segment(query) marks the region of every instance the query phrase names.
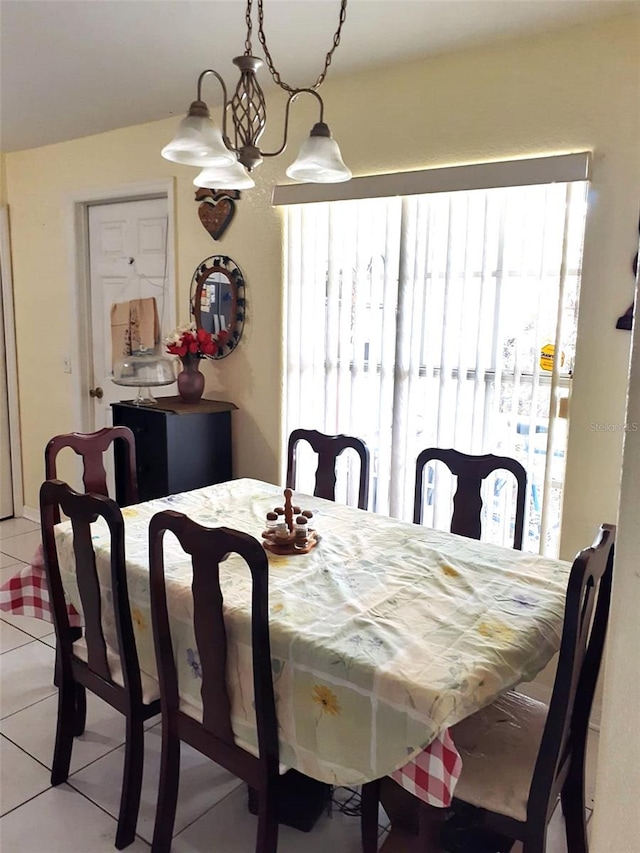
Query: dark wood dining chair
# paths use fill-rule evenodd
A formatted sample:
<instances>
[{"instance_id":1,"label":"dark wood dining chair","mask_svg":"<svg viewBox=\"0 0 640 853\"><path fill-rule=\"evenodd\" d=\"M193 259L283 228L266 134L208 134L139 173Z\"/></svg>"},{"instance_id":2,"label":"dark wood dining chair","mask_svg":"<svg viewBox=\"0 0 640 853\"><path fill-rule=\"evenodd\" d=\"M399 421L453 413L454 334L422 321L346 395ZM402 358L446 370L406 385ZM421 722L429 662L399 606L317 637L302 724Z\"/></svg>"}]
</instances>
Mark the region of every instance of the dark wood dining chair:
<instances>
[{"instance_id":1,"label":"dark wood dining chair","mask_svg":"<svg viewBox=\"0 0 640 853\"><path fill-rule=\"evenodd\" d=\"M451 449L427 448L417 456L414 501L414 523L422 523L423 511L424 467L431 461L442 461L457 478L457 486L453 501L453 511L450 532L479 540L481 536L481 513L483 504L481 496L482 481L496 470L506 470L513 474L517 482L517 493L513 547L521 551L522 547L526 494L527 490L527 475L525 469L517 460L507 457L490 454L482 455L470 455Z\"/></svg>"},{"instance_id":2,"label":"dark wood dining chair","mask_svg":"<svg viewBox=\"0 0 640 853\"><path fill-rule=\"evenodd\" d=\"M568 584L563 627L557 670L549 707L511 690L491 705L462 721L451 729L451 735L462 759L462 772L455 789L453 807L479 809L474 827L491 831L512 841L521 840L524 853L545 853L547 826L559 801L564 812L568 853L587 853L585 794L585 759L589 719L601 663L609 614L613 569L615 526L603 524L592 546L580 552L574 560ZM363 851L369 853L376 849L372 844L372 810L377 801L378 781L363 787ZM420 803L419 810L429 808Z\"/></svg>"},{"instance_id":3,"label":"dark wood dining chair","mask_svg":"<svg viewBox=\"0 0 640 853\"><path fill-rule=\"evenodd\" d=\"M129 428L121 426L103 428L91 433L74 432L55 436L45 446L45 479L50 480L58 479L57 462L58 454L65 448L71 449L81 458L83 469L83 483L85 492L108 496L107 476L104 461L104 454L117 444L121 450L123 459L125 506L139 501L134 434ZM76 736L83 733L86 714L86 699L83 689L78 685L76 700L78 705ZM74 641L82 635L81 630L75 627L71 629ZM59 509L55 508L54 512L55 524L60 521ZM57 665L54 675L54 684L57 688Z\"/></svg>"},{"instance_id":4,"label":"dark wood dining chair","mask_svg":"<svg viewBox=\"0 0 640 853\"><path fill-rule=\"evenodd\" d=\"M108 496L107 477L104 462L104 455L115 442L119 442L123 451L122 455L125 467L125 500L123 505L138 503L138 490L135 445L135 439L133 433L127 426L104 427L93 433L80 433L76 432L57 435L50 440L45 449L45 478L49 480L58 478L56 462L59 452L64 448L69 448L81 457L83 465L83 481L85 492Z\"/></svg>"},{"instance_id":5,"label":"dark wood dining chair","mask_svg":"<svg viewBox=\"0 0 640 853\"><path fill-rule=\"evenodd\" d=\"M523 853L544 853L547 824L560 798L564 815L569 853L588 853L584 785L585 761L589 719L601 663L609 614L613 569L615 526L604 524L591 547L580 552L574 561L568 585L563 630L556 675L549 707L512 692L493 705L453 727L452 736L464 762L454 799L486 810L483 816L486 825L503 835L523 842Z\"/></svg>"},{"instance_id":6,"label":"dark wood dining chair","mask_svg":"<svg viewBox=\"0 0 640 853\"><path fill-rule=\"evenodd\" d=\"M158 684L140 673L128 597L125 563L124 524L120 509L109 497L93 494L79 494L60 480L48 480L41 485L40 504L44 559L57 643L56 663L58 692L58 712L51 782L55 786L67 781L74 736L84 730L85 701L78 703L78 694L87 688L126 717L126 732L124 774L115 845L120 850L134 841L141 793L144 741L143 722L161 711ZM60 571L54 529L61 511L71 520L77 582L84 620L83 636L80 640L70 626ZM110 535L110 576L106 579L112 594L110 602L101 592L92 540L91 524L99 518L105 519ZM102 626L102 614L105 608L113 608L118 651L107 648Z\"/></svg>"},{"instance_id":7,"label":"dark wood dining chair","mask_svg":"<svg viewBox=\"0 0 640 853\"><path fill-rule=\"evenodd\" d=\"M179 784L180 742L185 742L248 783L258 796L258 820L256 853L276 853L278 840L275 793L278 782L279 756L278 734L271 666L268 612L268 561L262 545L250 535L225 528L205 528L178 512L162 511L151 519L149 533L151 612L162 708L162 750L158 800L151 853L168 853L171 847ZM226 683L227 644L220 579L220 564L231 552L240 555L247 564L252 577L251 624L254 695L259 758L236 745L232 729L230 701ZM166 531L173 533L191 558L195 639L202 677L201 691L203 710L201 722L183 710L179 699L177 673L170 628L164 573L163 537Z\"/></svg>"},{"instance_id":8,"label":"dark wood dining chair","mask_svg":"<svg viewBox=\"0 0 640 853\"><path fill-rule=\"evenodd\" d=\"M336 475L336 461L339 455L348 448L352 448L358 453L360 460L360 469L358 499L358 508L367 510L368 502L370 460L367 446L361 439L343 434L330 436L315 430L296 429L289 435L286 486L295 489L296 475L296 461L297 445L302 440L307 441L318 456L318 462L315 480L314 496L335 501Z\"/></svg>"}]
</instances>

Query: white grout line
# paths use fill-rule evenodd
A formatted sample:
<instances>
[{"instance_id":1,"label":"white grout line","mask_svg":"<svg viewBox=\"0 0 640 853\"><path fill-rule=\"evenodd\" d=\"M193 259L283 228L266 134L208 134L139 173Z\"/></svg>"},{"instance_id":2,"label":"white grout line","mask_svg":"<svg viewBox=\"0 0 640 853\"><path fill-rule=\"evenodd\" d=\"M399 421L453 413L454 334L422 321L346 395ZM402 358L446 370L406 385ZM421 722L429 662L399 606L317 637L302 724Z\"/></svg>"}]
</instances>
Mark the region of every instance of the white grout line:
<instances>
[{"instance_id":1,"label":"white grout line","mask_svg":"<svg viewBox=\"0 0 640 853\"><path fill-rule=\"evenodd\" d=\"M48 637L55 632L54 627L52 622L51 624L51 631L47 634L37 637L29 633L29 631L25 628L21 628L17 626L12 622L8 621L4 616L0 616L0 621L4 622L4 623L21 631L31 638L33 640L44 640L45 637ZM14 614L18 617L22 614ZM37 618L28 616L25 618ZM48 620L38 620L44 622ZM6 651L11 651L14 649L10 649ZM49 645L47 642L45 645ZM0 611L3 613L5 611Z\"/></svg>"},{"instance_id":2,"label":"white grout line","mask_svg":"<svg viewBox=\"0 0 640 853\"><path fill-rule=\"evenodd\" d=\"M0 717L0 728L5 720L11 719L16 714L20 713L28 708L34 707L34 706L56 694L52 693L47 696L40 699L18 710L14 711L6 716ZM2 732L0 732L0 736L8 737Z\"/></svg>"}]
</instances>

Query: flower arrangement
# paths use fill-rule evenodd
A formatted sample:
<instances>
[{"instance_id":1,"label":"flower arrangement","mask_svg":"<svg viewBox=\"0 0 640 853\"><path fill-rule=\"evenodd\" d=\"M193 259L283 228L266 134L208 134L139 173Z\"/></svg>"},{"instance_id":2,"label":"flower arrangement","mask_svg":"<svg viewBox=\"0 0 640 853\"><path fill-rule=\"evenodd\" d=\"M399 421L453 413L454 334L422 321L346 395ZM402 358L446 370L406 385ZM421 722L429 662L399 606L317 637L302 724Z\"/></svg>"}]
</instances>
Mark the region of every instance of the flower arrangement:
<instances>
[{"instance_id":1,"label":"flower arrangement","mask_svg":"<svg viewBox=\"0 0 640 853\"><path fill-rule=\"evenodd\" d=\"M228 331L223 330L215 334L196 328L195 323L180 327L170 334L165 341L168 352L179 356L183 362L194 359L200 359L206 356L215 356L228 340L229 336Z\"/></svg>"}]
</instances>

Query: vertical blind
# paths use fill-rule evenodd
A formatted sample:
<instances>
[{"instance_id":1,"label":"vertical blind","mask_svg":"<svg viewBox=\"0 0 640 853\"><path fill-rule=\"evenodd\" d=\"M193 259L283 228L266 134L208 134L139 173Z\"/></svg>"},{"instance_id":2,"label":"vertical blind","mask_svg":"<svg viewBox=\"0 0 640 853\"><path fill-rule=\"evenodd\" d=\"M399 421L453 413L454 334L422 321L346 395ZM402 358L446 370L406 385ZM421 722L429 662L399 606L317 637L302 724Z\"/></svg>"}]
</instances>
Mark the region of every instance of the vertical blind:
<instances>
[{"instance_id":1,"label":"vertical blind","mask_svg":"<svg viewBox=\"0 0 640 853\"><path fill-rule=\"evenodd\" d=\"M472 454L492 452L517 458L528 472L524 550L558 553L567 428L566 407L558 402L569 393L575 346L579 283L586 200L585 181L291 205L286 208L286 429L314 428L330 434L345 433L364 438L371 452L370 509L408 520L412 519L416 456L425 447L451 447ZM483 539L502 544L512 543L516 484L506 472L496 472L483 486ZM455 485L446 468L434 462L424 472L424 523L448 530ZM353 500L357 489L357 467L345 456L338 473L339 500ZM300 489L310 492L316 462L302 455ZM555 347L556 357L544 359L543 347Z\"/></svg>"}]
</instances>

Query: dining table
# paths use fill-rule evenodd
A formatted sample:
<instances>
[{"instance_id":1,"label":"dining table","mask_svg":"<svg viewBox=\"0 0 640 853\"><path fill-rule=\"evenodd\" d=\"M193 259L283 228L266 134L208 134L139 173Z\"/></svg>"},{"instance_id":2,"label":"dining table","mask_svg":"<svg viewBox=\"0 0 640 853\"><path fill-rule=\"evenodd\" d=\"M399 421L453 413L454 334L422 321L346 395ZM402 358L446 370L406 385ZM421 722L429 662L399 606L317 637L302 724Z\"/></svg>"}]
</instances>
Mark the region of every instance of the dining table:
<instances>
[{"instance_id":1,"label":"dining table","mask_svg":"<svg viewBox=\"0 0 640 853\"><path fill-rule=\"evenodd\" d=\"M462 765L448 729L523 681L532 681L559 649L570 564L564 561L494 545L294 492L293 503L310 512L319 543L310 552L281 555L269 552L269 626L281 765L335 786L352 786L389 776L410 793L433 806L449 806ZM149 594L148 524L154 514L171 508L208 527L226 526L261 538L267 513L284 502L282 487L244 477L123 508L128 591L141 672L157 678ZM239 745L257 755L251 656L250 573L240 557L232 554L221 566L220 578L228 643L227 678L235 739ZM201 671L194 631L190 559L170 532L164 542L168 607L181 703L186 711L201 719ZM70 612L82 622L82 606L76 581L71 523L64 521L56 526L56 544ZM91 526L97 571L106 601L110 598L109 533L101 518ZM103 606L102 619L106 643L118 650L113 609Z\"/></svg>"}]
</instances>

